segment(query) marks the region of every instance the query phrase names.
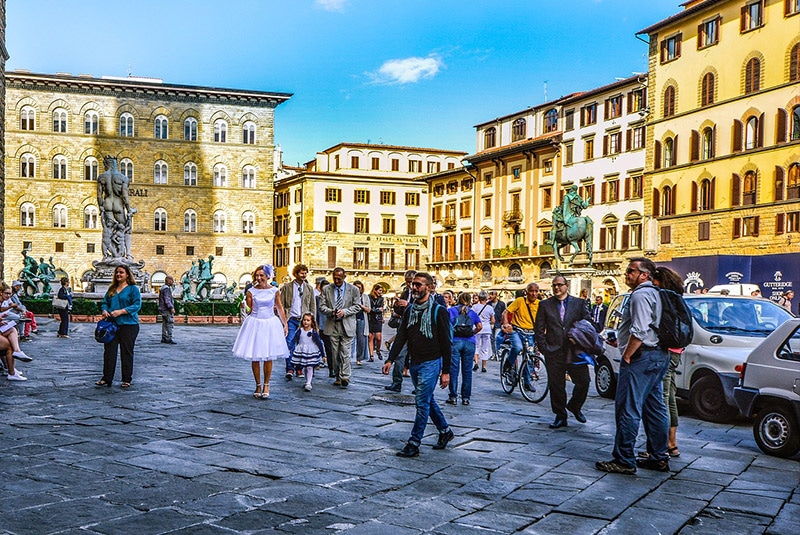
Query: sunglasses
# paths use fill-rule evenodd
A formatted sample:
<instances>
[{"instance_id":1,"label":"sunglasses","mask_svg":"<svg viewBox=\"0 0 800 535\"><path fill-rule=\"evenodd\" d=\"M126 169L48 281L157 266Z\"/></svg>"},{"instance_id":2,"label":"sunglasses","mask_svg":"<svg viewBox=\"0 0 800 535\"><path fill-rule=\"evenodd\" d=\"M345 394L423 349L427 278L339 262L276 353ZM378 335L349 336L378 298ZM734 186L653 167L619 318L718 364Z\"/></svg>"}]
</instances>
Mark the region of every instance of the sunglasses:
<instances>
[{"instance_id":1,"label":"sunglasses","mask_svg":"<svg viewBox=\"0 0 800 535\"><path fill-rule=\"evenodd\" d=\"M642 273L642 271L634 268L627 268L625 272L627 274L632 274L633 272L637 272Z\"/></svg>"},{"instance_id":2,"label":"sunglasses","mask_svg":"<svg viewBox=\"0 0 800 535\"><path fill-rule=\"evenodd\" d=\"M563 287L568 286L564 283L553 283L552 286L555 287Z\"/></svg>"},{"instance_id":3,"label":"sunglasses","mask_svg":"<svg viewBox=\"0 0 800 535\"><path fill-rule=\"evenodd\" d=\"M417 288L422 287L426 285L425 283L416 282L412 282L411 285L412 287Z\"/></svg>"}]
</instances>

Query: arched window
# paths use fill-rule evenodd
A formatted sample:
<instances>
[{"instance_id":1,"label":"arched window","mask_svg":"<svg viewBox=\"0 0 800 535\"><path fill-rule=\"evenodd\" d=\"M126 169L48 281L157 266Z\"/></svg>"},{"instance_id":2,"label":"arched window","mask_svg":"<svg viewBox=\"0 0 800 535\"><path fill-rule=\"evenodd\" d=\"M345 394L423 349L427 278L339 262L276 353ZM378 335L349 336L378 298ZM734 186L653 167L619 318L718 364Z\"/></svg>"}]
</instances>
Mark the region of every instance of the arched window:
<instances>
[{"instance_id":1,"label":"arched window","mask_svg":"<svg viewBox=\"0 0 800 535\"><path fill-rule=\"evenodd\" d=\"M800 43L798 43L793 46L791 50L789 59L790 63L789 69L790 73L789 80L792 81L796 81L800 80Z\"/></svg>"},{"instance_id":2,"label":"arched window","mask_svg":"<svg viewBox=\"0 0 800 535\"><path fill-rule=\"evenodd\" d=\"M198 123L196 119L192 117L188 117L184 122L184 140L189 141L196 141L198 132Z\"/></svg>"},{"instance_id":3,"label":"arched window","mask_svg":"<svg viewBox=\"0 0 800 535\"><path fill-rule=\"evenodd\" d=\"M520 140L525 139L527 134L526 130L527 130L526 120L523 118L519 118L514 120L512 124L512 141L516 141Z\"/></svg>"},{"instance_id":4,"label":"arched window","mask_svg":"<svg viewBox=\"0 0 800 535\"><path fill-rule=\"evenodd\" d=\"M551 132L557 130L558 124L558 113L556 109L552 109L545 113L544 117L545 121L545 132Z\"/></svg>"},{"instance_id":5,"label":"arched window","mask_svg":"<svg viewBox=\"0 0 800 535\"><path fill-rule=\"evenodd\" d=\"M494 147L496 143L496 127L490 127L485 130L484 137L484 149L486 149Z\"/></svg>"},{"instance_id":6,"label":"arched window","mask_svg":"<svg viewBox=\"0 0 800 535\"><path fill-rule=\"evenodd\" d=\"M675 165L674 139L668 137L664 142L664 167L669 167Z\"/></svg>"},{"instance_id":7,"label":"arched window","mask_svg":"<svg viewBox=\"0 0 800 535\"><path fill-rule=\"evenodd\" d=\"M256 127L255 123L251 121L246 121L243 126L243 144L256 144Z\"/></svg>"},{"instance_id":8,"label":"arched window","mask_svg":"<svg viewBox=\"0 0 800 535\"><path fill-rule=\"evenodd\" d=\"M187 162L184 167L184 185L189 186L197 186L197 166L192 162Z\"/></svg>"},{"instance_id":9,"label":"arched window","mask_svg":"<svg viewBox=\"0 0 800 535\"><path fill-rule=\"evenodd\" d=\"M61 204L56 204L53 209L53 228L67 228L67 209L65 205Z\"/></svg>"},{"instance_id":10,"label":"arched window","mask_svg":"<svg viewBox=\"0 0 800 535\"><path fill-rule=\"evenodd\" d=\"M224 165L220 164L216 164L214 167L214 187L223 187L227 186L227 169Z\"/></svg>"},{"instance_id":11,"label":"arched window","mask_svg":"<svg viewBox=\"0 0 800 535\"><path fill-rule=\"evenodd\" d=\"M133 137L134 133L134 119L131 113L125 112L120 115L119 122L119 132L120 136L125 137Z\"/></svg>"},{"instance_id":12,"label":"arched window","mask_svg":"<svg viewBox=\"0 0 800 535\"><path fill-rule=\"evenodd\" d=\"M119 168L120 172L128 177L129 181L132 182L134 181L134 168L132 160L125 158L120 161Z\"/></svg>"},{"instance_id":13,"label":"arched window","mask_svg":"<svg viewBox=\"0 0 800 535\"><path fill-rule=\"evenodd\" d=\"M791 133L790 140L796 140L800 139L800 105L793 107L792 114Z\"/></svg>"},{"instance_id":14,"label":"arched window","mask_svg":"<svg viewBox=\"0 0 800 535\"><path fill-rule=\"evenodd\" d=\"M185 211L184 216L184 232L188 233L192 233L196 232L197 218L197 213L193 210L190 209Z\"/></svg>"},{"instance_id":15,"label":"arched window","mask_svg":"<svg viewBox=\"0 0 800 535\"><path fill-rule=\"evenodd\" d=\"M94 135L98 134L99 130L99 116L97 112L93 110L87 112L84 116L84 133L88 135Z\"/></svg>"},{"instance_id":16,"label":"arched window","mask_svg":"<svg viewBox=\"0 0 800 535\"><path fill-rule=\"evenodd\" d=\"M714 205L713 200L713 188L711 180L708 179L704 179L700 182L698 204L698 210L703 211L713 210Z\"/></svg>"},{"instance_id":17,"label":"arched window","mask_svg":"<svg viewBox=\"0 0 800 535\"><path fill-rule=\"evenodd\" d=\"M226 232L226 216L223 210L216 210L213 215L213 231L216 233L222 233Z\"/></svg>"},{"instance_id":18,"label":"arched window","mask_svg":"<svg viewBox=\"0 0 800 535\"><path fill-rule=\"evenodd\" d=\"M756 58L752 58L747 62L745 70L745 95L760 90L760 84L761 64L760 60Z\"/></svg>"},{"instance_id":19,"label":"arched window","mask_svg":"<svg viewBox=\"0 0 800 535\"><path fill-rule=\"evenodd\" d=\"M53 179L67 179L67 160L65 156L61 155L56 155L53 159L52 163L53 171Z\"/></svg>"},{"instance_id":20,"label":"arched window","mask_svg":"<svg viewBox=\"0 0 800 535\"><path fill-rule=\"evenodd\" d=\"M227 122L221 119L217 119L214 124L214 141L216 142L225 143L227 136L227 129L228 127Z\"/></svg>"},{"instance_id":21,"label":"arched window","mask_svg":"<svg viewBox=\"0 0 800 535\"><path fill-rule=\"evenodd\" d=\"M154 135L155 139L161 139L163 140L168 139L168 121L167 117L163 115L160 115L155 118L154 129Z\"/></svg>"},{"instance_id":22,"label":"arched window","mask_svg":"<svg viewBox=\"0 0 800 535\"><path fill-rule=\"evenodd\" d=\"M27 130L31 131L35 130L35 111L33 107L29 106L23 106L20 112L20 130Z\"/></svg>"},{"instance_id":23,"label":"arched window","mask_svg":"<svg viewBox=\"0 0 800 535\"><path fill-rule=\"evenodd\" d=\"M675 87L671 85L666 88L664 93L663 110L663 117L670 117L674 115L676 110L675 101Z\"/></svg>"},{"instance_id":24,"label":"arched window","mask_svg":"<svg viewBox=\"0 0 800 535\"><path fill-rule=\"evenodd\" d=\"M758 119L756 116L752 116L748 118L745 127L745 150L752 149L757 147L758 137Z\"/></svg>"},{"instance_id":25,"label":"arched window","mask_svg":"<svg viewBox=\"0 0 800 535\"><path fill-rule=\"evenodd\" d=\"M30 153L26 153L21 156L20 161L20 176L24 178L35 178L35 167L36 167L34 155Z\"/></svg>"},{"instance_id":26,"label":"arched window","mask_svg":"<svg viewBox=\"0 0 800 535\"><path fill-rule=\"evenodd\" d=\"M168 167L167 163L162 160L160 160L155 163L154 168L154 184L168 184Z\"/></svg>"},{"instance_id":27,"label":"arched window","mask_svg":"<svg viewBox=\"0 0 800 535\"><path fill-rule=\"evenodd\" d=\"M702 132L701 138L702 146L702 159L706 160L714 158L714 130L710 127L706 127Z\"/></svg>"},{"instance_id":28,"label":"arched window","mask_svg":"<svg viewBox=\"0 0 800 535\"><path fill-rule=\"evenodd\" d=\"M157 208L154 213L154 231L167 231L167 213L165 209L161 208Z\"/></svg>"},{"instance_id":29,"label":"arched window","mask_svg":"<svg viewBox=\"0 0 800 535\"><path fill-rule=\"evenodd\" d=\"M20 225L24 227L33 227L35 224L35 208L32 203L26 202L21 205L20 210Z\"/></svg>"},{"instance_id":30,"label":"arched window","mask_svg":"<svg viewBox=\"0 0 800 535\"><path fill-rule=\"evenodd\" d=\"M800 199L800 164L794 163L788 167L787 188L787 199Z\"/></svg>"},{"instance_id":31,"label":"arched window","mask_svg":"<svg viewBox=\"0 0 800 535\"><path fill-rule=\"evenodd\" d=\"M709 72L705 74L702 81L701 98L701 105L706 106L714 103L715 79L714 74Z\"/></svg>"},{"instance_id":32,"label":"arched window","mask_svg":"<svg viewBox=\"0 0 800 535\"><path fill-rule=\"evenodd\" d=\"M256 188L256 172L254 166L244 166L242 173L242 187L248 189L252 189Z\"/></svg>"},{"instance_id":33,"label":"arched window","mask_svg":"<svg viewBox=\"0 0 800 535\"><path fill-rule=\"evenodd\" d=\"M98 171L99 167L98 160L92 156L88 156L84 161L84 180L92 180L96 181L98 176Z\"/></svg>"},{"instance_id":34,"label":"arched window","mask_svg":"<svg viewBox=\"0 0 800 535\"><path fill-rule=\"evenodd\" d=\"M98 216L99 212L97 206L89 205L84 210L84 225L83 225L85 229L98 229Z\"/></svg>"},{"instance_id":35,"label":"arched window","mask_svg":"<svg viewBox=\"0 0 800 535\"><path fill-rule=\"evenodd\" d=\"M62 108L57 108L53 113L53 132L62 133L67 133L67 122L68 116L66 110Z\"/></svg>"},{"instance_id":36,"label":"arched window","mask_svg":"<svg viewBox=\"0 0 800 535\"><path fill-rule=\"evenodd\" d=\"M744 173L742 188L742 205L755 205L757 198L757 180L756 173L751 170Z\"/></svg>"},{"instance_id":37,"label":"arched window","mask_svg":"<svg viewBox=\"0 0 800 535\"><path fill-rule=\"evenodd\" d=\"M661 191L661 216L667 216L674 215L675 211L675 207L674 190L669 186L665 186Z\"/></svg>"},{"instance_id":38,"label":"arched window","mask_svg":"<svg viewBox=\"0 0 800 535\"><path fill-rule=\"evenodd\" d=\"M248 211L243 213L242 218L242 234L254 234L255 230L255 213Z\"/></svg>"}]
</instances>

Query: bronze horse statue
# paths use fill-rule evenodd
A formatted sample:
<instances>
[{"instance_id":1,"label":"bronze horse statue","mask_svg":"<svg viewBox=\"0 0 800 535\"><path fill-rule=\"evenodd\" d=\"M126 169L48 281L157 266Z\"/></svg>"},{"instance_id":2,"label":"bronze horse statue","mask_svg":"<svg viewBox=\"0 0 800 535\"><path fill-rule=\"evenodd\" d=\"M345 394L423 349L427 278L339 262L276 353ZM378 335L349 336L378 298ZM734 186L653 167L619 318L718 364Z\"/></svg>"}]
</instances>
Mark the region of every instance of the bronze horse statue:
<instances>
[{"instance_id":1,"label":"bronze horse statue","mask_svg":"<svg viewBox=\"0 0 800 535\"><path fill-rule=\"evenodd\" d=\"M570 217L561 225L554 226L550 240L553 247L555 258L558 263L564 262L559 249L569 244L573 247L574 253L570 259L569 264L571 267L577 255L581 252L586 252L588 258L590 267L592 266L593 246L593 221L587 216L581 216L577 217ZM579 247L580 242L584 242L584 251Z\"/></svg>"}]
</instances>

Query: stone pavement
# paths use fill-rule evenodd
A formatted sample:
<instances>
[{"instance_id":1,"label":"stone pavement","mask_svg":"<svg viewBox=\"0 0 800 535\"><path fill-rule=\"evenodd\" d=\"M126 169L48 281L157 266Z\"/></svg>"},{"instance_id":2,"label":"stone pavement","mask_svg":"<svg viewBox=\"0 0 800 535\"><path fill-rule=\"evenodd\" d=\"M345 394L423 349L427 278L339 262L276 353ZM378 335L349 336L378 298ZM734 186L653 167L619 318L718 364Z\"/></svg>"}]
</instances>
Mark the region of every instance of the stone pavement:
<instances>
[{"instance_id":1,"label":"stone pavement","mask_svg":"<svg viewBox=\"0 0 800 535\"><path fill-rule=\"evenodd\" d=\"M540 406L525 402L517 391L509 396L500 391L496 362L490 362L490 373L476 373L471 406L441 405L457 436L446 451L432 451L436 429L430 424L418 459L402 459L394 456L408 438L414 413L408 382L402 395L387 394L378 361L354 368L353 382L347 391L332 386L322 369L310 394L302 390L302 381L286 382L277 365L269 400L255 400L250 366L229 353L238 328L223 326L177 326L177 346L160 345L160 325L143 325L137 346L133 388L95 388L101 367L101 346L93 341L91 324L72 325L71 340L56 339L56 323L43 320L42 335L24 347L36 360L20 365L30 380L17 384L0 378L0 534L135 534L326 533L398 535L425 533L443 534L680 533L685 534L800 533L800 463L766 456L756 448L748 421L730 425L710 424L684 415L679 430L681 457L672 461L669 474L640 470L635 477L595 471L594 461L610 459L614 431L612 403L591 393L585 411L589 423L550 431L549 397Z\"/></svg>"}]
</instances>

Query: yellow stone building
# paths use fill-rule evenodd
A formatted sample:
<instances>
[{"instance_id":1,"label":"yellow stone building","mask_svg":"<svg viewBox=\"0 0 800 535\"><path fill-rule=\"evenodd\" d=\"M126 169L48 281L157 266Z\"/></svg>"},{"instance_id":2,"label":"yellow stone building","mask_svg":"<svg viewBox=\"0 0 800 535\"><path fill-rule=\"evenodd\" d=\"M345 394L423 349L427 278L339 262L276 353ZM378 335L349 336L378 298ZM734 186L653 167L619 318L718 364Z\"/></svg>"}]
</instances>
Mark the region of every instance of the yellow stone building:
<instances>
[{"instance_id":1,"label":"yellow stone building","mask_svg":"<svg viewBox=\"0 0 800 535\"><path fill-rule=\"evenodd\" d=\"M683 3L684 10L639 32L649 38L649 108L645 186L645 211L657 221L656 241L651 248L657 262L670 261L687 279L687 284L697 286L736 281L766 283L763 290L779 291L800 283L797 266L800 261L800 157L800 3L796 0L698 0Z\"/></svg>"},{"instance_id":2,"label":"yellow stone building","mask_svg":"<svg viewBox=\"0 0 800 535\"><path fill-rule=\"evenodd\" d=\"M155 286L169 273L178 279L197 258L213 257L216 284L245 281L256 264L269 260L272 255L274 108L290 98L291 94L167 84L157 79L51 75L16 71L7 73L5 179L4 279L16 279L23 266L23 249L36 259L52 257L56 267L72 278L73 286L80 289L82 275L92 270L92 261L99 260L102 229L99 223L96 178L103 170L103 158L108 155L118 157L120 170L131 179L131 206L138 210L133 224L132 249L135 260L143 260Z\"/></svg>"},{"instance_id":3,"label":"yellow stone building","mask_svg":"<svg viewBox=\"0 0 800 535\"><path fill-rule=\"evenodd\" d=\"M420 269L428 248L428 210L429 202L426 185L416 179L426 173L435 173L460 168L464 152L390 145L342 143L320 152L297 173L278 180L275 187L275 243L274 258L278 279L289 276L294 265L302 262L310 268L312 276L326 276L330 281L333 268L339 265L347 270L349 281L362 280L367 291L378 282L394 290L403 283L403 272L408 269Z\"/></svg>"}]
</instances>

